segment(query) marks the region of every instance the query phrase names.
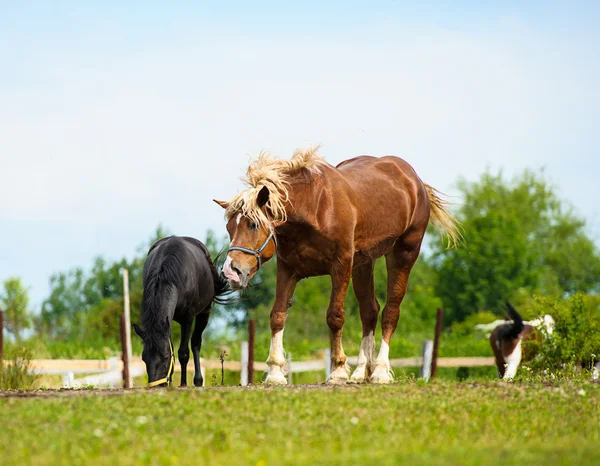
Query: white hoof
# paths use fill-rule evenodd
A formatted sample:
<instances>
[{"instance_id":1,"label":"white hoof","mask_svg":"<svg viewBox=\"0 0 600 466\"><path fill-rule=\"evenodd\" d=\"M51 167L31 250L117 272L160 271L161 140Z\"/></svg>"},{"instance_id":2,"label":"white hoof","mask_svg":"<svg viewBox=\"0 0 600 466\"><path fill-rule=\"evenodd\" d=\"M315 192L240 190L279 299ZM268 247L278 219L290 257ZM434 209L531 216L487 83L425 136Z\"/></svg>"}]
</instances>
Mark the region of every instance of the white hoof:
<instances>
[{"instance_id":1,"label":"white hoof","mask_svg":"<svg viewBox=\"0 0 600 466\"><path fill-rule=\"evenodd\" d=\"M327 381L328 384L344 384L348 381L349 375L349 371L347 367L339 367L332 372L331 373Z\"/></svg>"},{"instance_id":2,"label":"white hoof","mask_svg":"<svg viewBox=\"0 0 600 466\"><path fill-rule=\"evenodd\" d=\"M359 366L353 371L352 375L348 381L350 383L354 383L358 384L363 383L365 382L367 378L366 373L366 366Z\"/></svg>"},{"instance_id":3,"label":"white hoof","mask_svg":"<svg viewBox=\"0 0 600 466\"><path fill-rule=\"evenodd\" d=\"M376 384L388 384L394 381L393 375L389 367L383 364L379 364L381 365L376 365L375 369L372 375L371 374L370 382Z\"/></svg>"},{"instance_id":4,"label":"white hoof","mask_svg":"<svg viewBox=\"0 0 600 466\"><path fill-rule=\"evenodd\" d=\"M269 372L265 381L266 384L279 385L287 385L287 380L284 374L282 369L278 366L272 366L269 368Z\"/></svg>"}]
</instances>

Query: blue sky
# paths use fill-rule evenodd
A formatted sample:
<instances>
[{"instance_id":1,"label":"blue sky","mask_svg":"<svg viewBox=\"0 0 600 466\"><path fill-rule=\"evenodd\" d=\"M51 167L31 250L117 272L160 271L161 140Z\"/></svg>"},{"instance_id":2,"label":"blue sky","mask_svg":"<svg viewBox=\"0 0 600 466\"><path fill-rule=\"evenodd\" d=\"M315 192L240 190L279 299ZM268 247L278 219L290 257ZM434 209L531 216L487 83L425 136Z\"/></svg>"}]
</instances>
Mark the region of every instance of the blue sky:
<instances>
[{"instance_id":1,"label":"blue sky","mask_svg":"<svg viewBox=\"0 0 600 466\"><path fill-rule=\"evenodd\" d=\"M596 198L600 110L600 56L599 7L593 2L465 2L176 2L87 2L21 2L0 6L0 232L0 281L12 275L23 277L37 308L47 293L50 274L77 266L88 267L97 254L113 259L132 255L160 222L175 233L203 237L208 228L224 234L222 211L210 200L230 197L241 189L240 177L250 155L264 149L286 158L297 148L322 142L322 153L332 164L359 154L398 155L410 162L425 181L452 195L459 176L474 180L487 168L502 169L509 175L544 166L563 198L568 199L587 220L595 239L600 233L600 218Z\"/></svg>"}]
</instances>

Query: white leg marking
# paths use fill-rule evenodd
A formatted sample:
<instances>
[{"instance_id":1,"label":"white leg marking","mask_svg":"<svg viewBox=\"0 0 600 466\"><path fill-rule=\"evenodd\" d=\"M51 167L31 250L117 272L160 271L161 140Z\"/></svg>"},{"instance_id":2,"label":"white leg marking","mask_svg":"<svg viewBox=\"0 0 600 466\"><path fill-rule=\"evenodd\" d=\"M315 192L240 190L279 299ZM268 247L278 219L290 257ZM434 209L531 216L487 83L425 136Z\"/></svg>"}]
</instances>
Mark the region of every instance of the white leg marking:
<instances>
[{"instance_id":1,"label":"white leg marking","mask_svg":"<svg viewBox=\"0 0 600 466\"><path fill-rule=\"evenodd\" d=\"M277 384L286 384L287 382L283 368L285 363L285 355L283 347L283 330L282 330L273 334L271 339L269 357L267 361L268 369L268 374L266 379L266 383Z\"/></svg>"},{"instance_id":2,"label":"white leg marking","mask_svg":"<svg viewBox=\"0 0 600 466\"><path fill-rule=\"evenodd\" d=\"M349 381L352 383L363 383L368 375L368 372L372 372L372 367L375 356L375 342L373 332L371 332L362 339L358 358L358 364Z\"/></svg>"},{"instance_id":3,"label":"white leg marking","mask_svg":"<svg viewBox=\"0 0 600 466\"><path fill-rule=\"evenodd\" d=\"M512 353L504 358L506 365L505 373L503 379L506 380L510 380L515 377L518 368L521 361L522 353L521 340L519 342Z\"/></svg>"},{"instance_id":4,"label":"white leg marking","mask_svg":"<svg viewBox=\"0 0 600 466\"><path fill-rule=\"evenodd\" d=\"M385 384L393 382L393 374L390 367L389 360L389 346L382 338L382 341L379 353L375 362L375 368L370 380L373 383Z\"/></svg>"}]
</instances>

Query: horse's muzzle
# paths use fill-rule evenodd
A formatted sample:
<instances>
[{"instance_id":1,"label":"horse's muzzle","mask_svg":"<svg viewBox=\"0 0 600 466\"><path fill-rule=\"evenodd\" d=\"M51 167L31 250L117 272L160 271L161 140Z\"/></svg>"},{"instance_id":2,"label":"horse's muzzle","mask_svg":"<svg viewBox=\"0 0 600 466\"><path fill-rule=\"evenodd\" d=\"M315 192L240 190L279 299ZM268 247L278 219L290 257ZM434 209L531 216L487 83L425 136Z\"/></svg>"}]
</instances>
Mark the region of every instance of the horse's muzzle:
<instances>
[{"instance_id":1,"label":"horse's muzzle","mask_svg":"<svg viewBox=\"0 0 600 466\"><path fill-rule=\"evenodd\" d=\"M250 270L242 267L238 267L229 256L223 267L222 272L227 279L231 288L237 290L244 288L248 285Z\"/></svg>"}]
</instances>

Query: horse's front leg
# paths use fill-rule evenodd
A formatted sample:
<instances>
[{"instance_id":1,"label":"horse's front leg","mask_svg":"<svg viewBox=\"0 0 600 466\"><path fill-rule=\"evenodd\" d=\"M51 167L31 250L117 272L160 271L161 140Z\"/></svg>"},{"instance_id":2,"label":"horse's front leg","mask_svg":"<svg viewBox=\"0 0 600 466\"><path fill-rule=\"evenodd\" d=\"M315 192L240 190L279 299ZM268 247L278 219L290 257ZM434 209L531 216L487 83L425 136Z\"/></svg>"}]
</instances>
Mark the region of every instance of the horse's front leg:
<instances>
[{"instance_id":1,"label":"horse's front leg","mask_svg":"<svg viewBox=\"0 0 600 466\"><path fill-rule=\"evenodd\" d=\"M340 258L332 270L332 292L330 300L330 304L327 313L327 323L330 329L331 335L331 361L330 374L327 382L334 384L347 382L349 375L349 368L346 362L346 356L343 349L342 342L342 332L345 319L344 302L352 271L352 257L346 260Z\"/></svg>"},{"instance_id":2,"label":"horse's front leg","mask_svg":"<svg viewBox=\"0 0 600 466\"><path fill-rule=\"evenodd\" d=\"M268 372L266 383L277 384L286 384L287 382L284 371L285 357L283 346L283 332L288 310L291 305L291 300L298 280L292 270L281 261L277 262L277 277L275 301L270 316L271 338L269 356L267 360Z\"/></svg>"},{"instance_id":3,"label":"horse's front leg","mask_svg":"<svg viewBox=\"0 0 600 466\"><path fill-rule=\"evenodd\" d=\"M180 363L181 369L181 379L180 386L183 387L187 386L187 366L189 359L189 344L191 333L193 320L189 320L181 323L181 336L180 345L178 351L178 358Z\"/></svg>"}]
</instances>

